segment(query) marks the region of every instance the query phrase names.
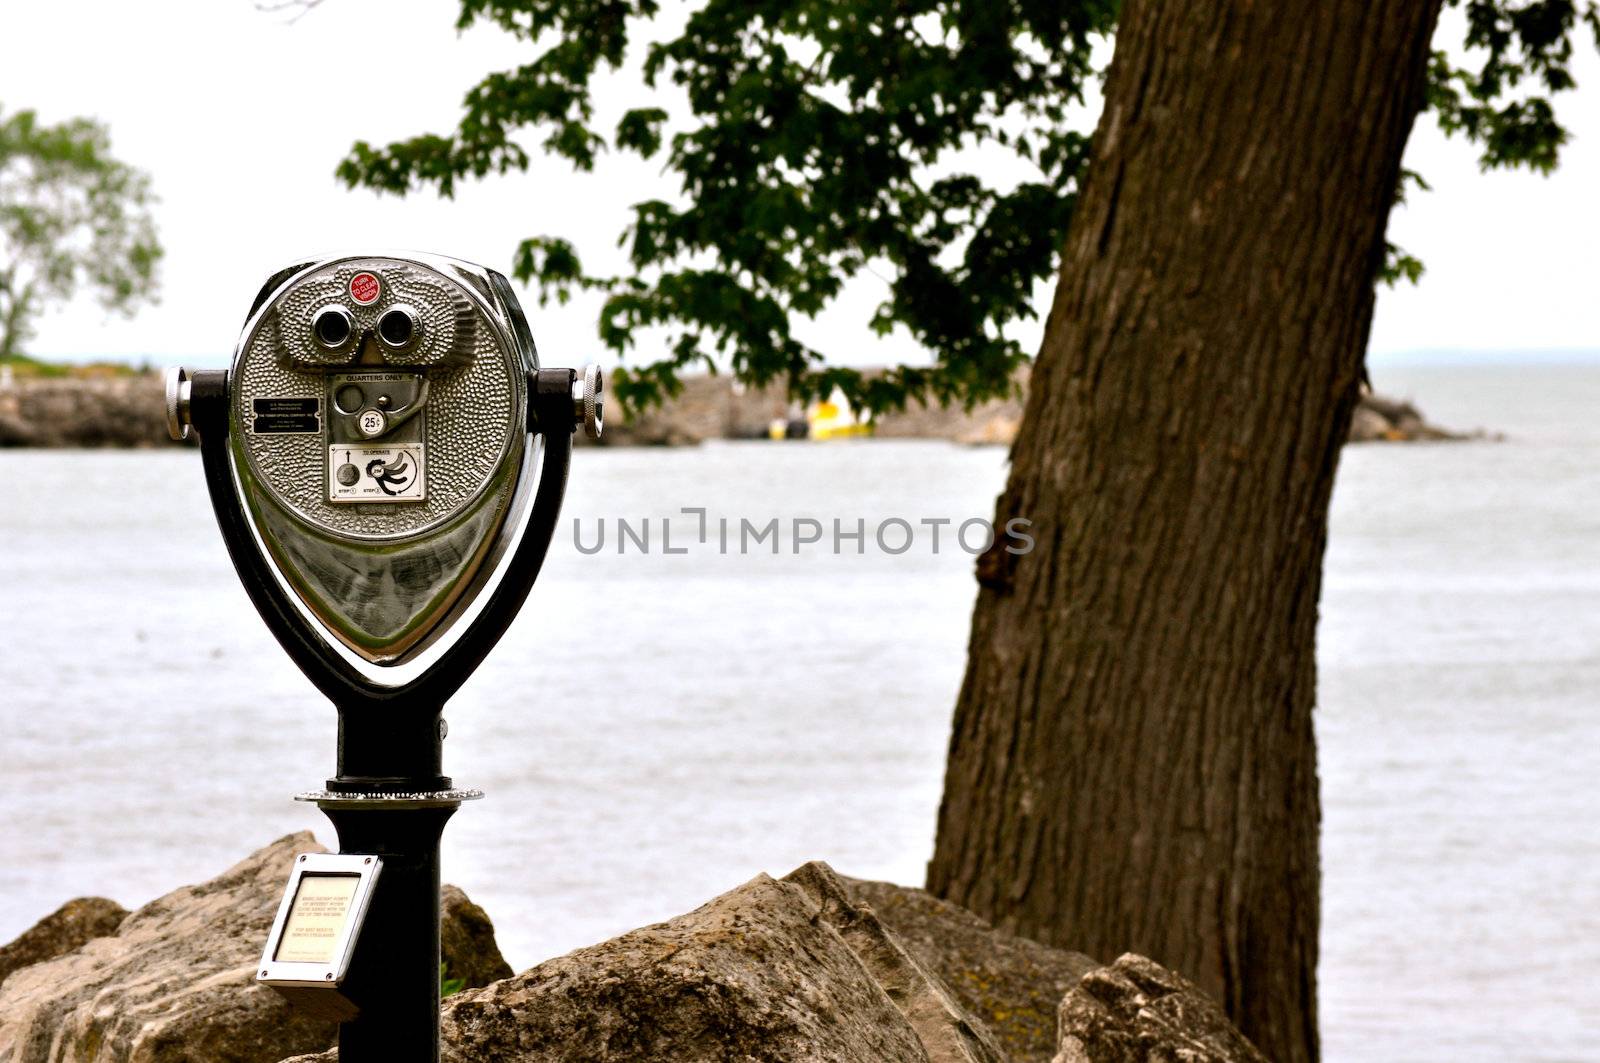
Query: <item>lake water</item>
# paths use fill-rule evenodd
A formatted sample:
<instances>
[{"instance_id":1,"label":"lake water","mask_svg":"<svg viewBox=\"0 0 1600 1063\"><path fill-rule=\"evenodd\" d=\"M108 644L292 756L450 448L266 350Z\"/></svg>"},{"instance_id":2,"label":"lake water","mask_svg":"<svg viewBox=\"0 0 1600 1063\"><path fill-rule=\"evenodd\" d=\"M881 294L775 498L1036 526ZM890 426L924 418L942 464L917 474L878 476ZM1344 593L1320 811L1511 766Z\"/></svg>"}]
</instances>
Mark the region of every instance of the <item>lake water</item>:
<instances>
[{"instance_id":1,"label":"lake water","mask_svg":"<svg viewBox=\"0 0 1600 1063\"><path fill-rule=\"evenodd\" d=\"M974 588L970 557L945 534L935 555L924 527L907 553L756 553L719 552L716 519L744 519L866 520L988 517L1005 473L1004 450L887 441L836 445L716 444L690 450L582 451L576 458L562 531L531 602L504 642L452 703L445 770L490 796L461 810L445 835L445 874L488 908L514 967L686 910L764 870L778 875L817 857L850 874L919 883L928 856ZM1582 1060L1600 1052L1600 374L1592 365L1380 369L1381 389L1414 396L1437 422L1505 431L1506 442L1350 448L1341 464L1322 612L1320 742L1325 831L1322 1020L1327 1060ZM0 452L0 809L0 942L74 895L107 894L132 907L181 884L209 877L276 836L306 827L333 841L317 810L289 800L333 773L334 718L255 617L227 562L190 452ZM652 553L616 555L616 518L652 522ZM573 546L574 517L588 546L605 519L607 549L590 557ZM705 507L712 532L703 546L682 507ZM661 553L660 518L673 520L674 555Z\"/></svg>"}]
</instances>

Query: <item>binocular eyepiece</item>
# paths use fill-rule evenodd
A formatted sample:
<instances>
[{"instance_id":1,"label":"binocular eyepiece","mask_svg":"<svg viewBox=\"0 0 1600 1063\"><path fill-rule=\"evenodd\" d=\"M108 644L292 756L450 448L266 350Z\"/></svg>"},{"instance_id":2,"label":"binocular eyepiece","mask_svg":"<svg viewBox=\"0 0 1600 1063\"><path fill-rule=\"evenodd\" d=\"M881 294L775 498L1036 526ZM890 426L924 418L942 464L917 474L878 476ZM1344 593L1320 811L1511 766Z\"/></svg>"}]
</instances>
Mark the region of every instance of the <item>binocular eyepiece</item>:
<instances>
[{"instance_id":1,"label":"binocular eyepiece","mask_svg":"<svg viewBox=\"0 0 1600 1063\"><path fill-rule=\"evenodd\" d=\"M310 329L316 344L331 355L349 351L358 334L354 315L345 307L338 305L328 305L317 311L311 320ZM397 304L386 309L377 318L374 329L377 340L388 350L400 354L409 349L421 330L421 322L416 308L403 304Z\"/></svg>"}]
</instances>

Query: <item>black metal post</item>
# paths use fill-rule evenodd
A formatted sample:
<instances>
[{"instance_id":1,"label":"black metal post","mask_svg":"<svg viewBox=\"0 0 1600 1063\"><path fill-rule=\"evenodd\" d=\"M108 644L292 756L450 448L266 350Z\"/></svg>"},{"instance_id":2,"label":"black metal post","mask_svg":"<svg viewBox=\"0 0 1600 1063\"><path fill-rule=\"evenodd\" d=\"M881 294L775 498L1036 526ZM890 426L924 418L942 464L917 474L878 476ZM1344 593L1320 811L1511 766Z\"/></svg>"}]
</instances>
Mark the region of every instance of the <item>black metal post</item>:
<instances>
[{"instance_id":1,"label":"black metal post","mask_svg":"<svg viewBox=\"0 0 1600 1063\"><path fill-rule=\"evenodd\" d=\"M435 1063L439 1060L440 956L440 838L454 807L381 809L322 805L338 833L341 852L376 854L383 859L383 869L376 884L363 935L359 938L343 990L361 1011L355 1019L340 1024L340 1059L349 1063Z\"/></svg>"},{"instance_id":2,"label":"black metal post","mask_svg":"<svg viewBox=\"0 0 1600 1063\"><path fill-rule=\"evenodd\" d=\"M370 706L340 708L338 775L327 783L330 799L318 803L338 832L341 852L380 856L383 862L362 936L357 942L343 991L359 1009L358 1017L340 1024L340 1058L348 1063L437 1063L439 1056L440 956L440 843L443 829L459 803L439 798L452 784L442 773L442 729L440 710L403 702L378 711ZM359 795L397 795L387 800L366 803Z\"/></svg>"},{"instance_id":3,"label":"black metal post","mask_svg":"<svg viewBox=\"0 0 1600 1063\"><path fill-rule=\"evenodd\" d=\"M442 707L417 705L411 698L380 706L340 706L338 717L338 775L327 782L329 791L350 793L369 792L404 793L430 792L449 789L452 780L442 774L442 750L443 746Z\"/></svg>"}]
</instances>

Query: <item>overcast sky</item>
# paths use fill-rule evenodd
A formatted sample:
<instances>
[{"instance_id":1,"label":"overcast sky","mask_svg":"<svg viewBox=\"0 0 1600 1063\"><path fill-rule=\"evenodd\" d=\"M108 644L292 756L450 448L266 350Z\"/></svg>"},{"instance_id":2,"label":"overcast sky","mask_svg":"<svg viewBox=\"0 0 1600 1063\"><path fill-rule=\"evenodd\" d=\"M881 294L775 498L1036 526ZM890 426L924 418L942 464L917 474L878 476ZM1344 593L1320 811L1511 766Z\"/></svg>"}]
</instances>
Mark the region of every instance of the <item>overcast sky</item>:
<instances>
[{"instance_id":1,"label":"overcast sky","mask_svg":"<svg viewBox=\"0 0 1600 1063\"><path fill-rule=\"evenodd\" d=\"M669 192L655 165L625 157L606 160L596 175L574 175L564 163L537 157L531 174L463 185L453 203L425 194L403 200L344 190L331 173L355 138L376 142L453 127L462 93L486 72L527 60L528 48L492 28L455 34L455 0L330 0L297 22L257 11L249 0L52 0L8 5L0 26L0 108L38 110L46 121L90 114L110 124L115 155L148 171L161 198L157 219L166 251L162 302L130 319L108 316L87 300L43 316L32 352L47 357L107 356L218 364L233 345L252 296L270 271L322 251L413 248L451 254L505 270L519 238L541 232L565 234L584 248L610 248L631 202ZM1581 89L1561 102L1575 136L1555 177L1479 173L1470 147L1445 140L1425 121L1413 137L1408 162L1434 185L1397 214L1390 235L1429 266L1421 287L1382 294L1371 342L1376 358L1416 352L1520 352L1600 348L1600 276L1591 263L1600 239L1600 63L1586 44L1578 69ZM874 341L864 326L882 286L869 278L806 337L858 365L919 356L906 341ZM574 365L595 357L594 302L540 309L527 302L545 361ZM629 102L620 90L601 98L602 111L615 115Z\"/></svg>"}]
</instances>

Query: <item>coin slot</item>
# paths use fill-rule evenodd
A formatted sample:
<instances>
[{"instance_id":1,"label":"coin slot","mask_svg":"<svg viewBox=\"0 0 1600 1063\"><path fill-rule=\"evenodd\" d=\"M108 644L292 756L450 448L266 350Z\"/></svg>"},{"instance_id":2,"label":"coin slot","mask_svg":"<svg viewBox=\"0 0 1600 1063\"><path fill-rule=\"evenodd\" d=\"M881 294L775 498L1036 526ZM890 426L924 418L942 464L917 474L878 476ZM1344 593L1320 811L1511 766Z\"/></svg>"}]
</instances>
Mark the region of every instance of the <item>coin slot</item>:
<instances>
[{"instance_id":1,"label":"coin slot","mask_svg":"<svg viewBox=\"0 0 1600 1063\"><path fill-rule=\"evenodd\" d=\"M365 403L365 393L359 386L352 384L347 384L339 387L335 395L335 402L340 411L347 414L354 414L361 410Z\"/></svg>"}]
</instances>

